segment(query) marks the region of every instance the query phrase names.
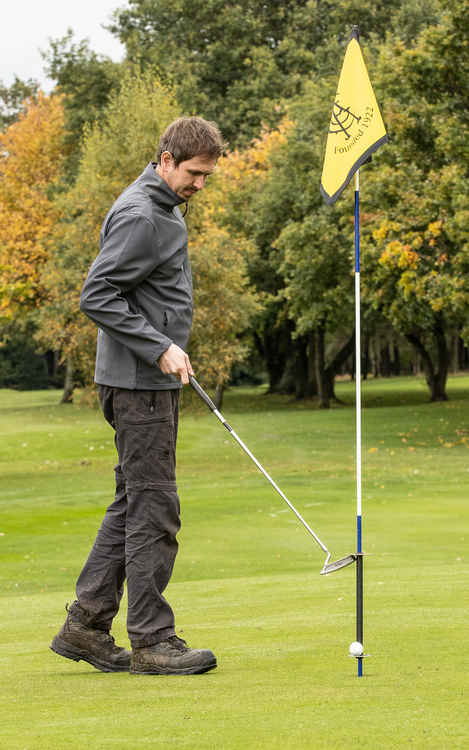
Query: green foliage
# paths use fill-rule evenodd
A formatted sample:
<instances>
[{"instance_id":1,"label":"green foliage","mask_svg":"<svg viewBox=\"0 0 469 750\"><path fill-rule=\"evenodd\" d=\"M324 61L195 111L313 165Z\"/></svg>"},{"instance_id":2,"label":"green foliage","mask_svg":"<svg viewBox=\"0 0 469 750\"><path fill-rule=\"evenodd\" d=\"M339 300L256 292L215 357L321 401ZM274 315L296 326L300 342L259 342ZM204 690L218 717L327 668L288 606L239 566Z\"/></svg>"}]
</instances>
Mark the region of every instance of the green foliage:
<instances>
[{"instance_id":1,"label":"green foliage","mask_svg":"<svg viewBox=\"0 0 469 750\"><path fill-rule=\"evenodd\" d=\"M450 335L457 331L467 337L469 313L469 252L467 222L469 215L469 119L467 115L468 84L465 73L469 68L469 38L467 24L461 24L462 5L469 11L468 3L445 2L440 22L423 30L410 49L390 38L381 48L376 73L384 103L384 119L388 124L391 143L383 152L384 167L367 173L364 192L367 210L374 213L365 226L365 258L371 271L365 282L365 292L372 304L400 331L412 342L423 359L433 398L445 398L444 385L448 368Z\"/></svg>"},{"instance_id":2,"label":"green foliage","mask_svg":"<svg viewBox=\"0 0 469 750\"><path fill-rule=\"evenodd\" d=\"M124 188L135 179L150 160L155 157L160 134L179 114L172 91L158 82L152 70L148 69L143 73L127 71L123 78L119 92L113 93L104 116L92 126L86 128L81 162L75 185L56 200L62 217L54 234L52 258L43 270L42 279L49 296L39 315L40 330L36 337L43 347L57 346L65 357L71 357L87 382L91 382L94 369L96 326L79 312L79 294L88 269L97 252L100 227L111 205ZM246 284L244 253L245 243L214 225L211 219L211 201L221 200L216 183L208 190L208 200L199 200L199 208L191 212L191 237L190 248L194 279L196 309L190 351L194 364L204 373L207 382L222 383L228 379L231 365L245 354L246 347L236 337L247 326L250 313L256 309L256 303Z\"/></svg>"},{"instance_id":3,"label":"green foliage","mask_svg":"<svg viewBox=\"0 0 469 750\"><path fill-rule=\"evenodd\" d=\"M15 75L14 82L9 86L4 85L0 80L0 132L16 121L20 115L25 112L25 101L29 99L35 99L39 90L39 85L37 81L30 79L23 81Z\"/></svg>"},{"instance_id":4,"label":"green foliage","mask_svg":"<svg viewBox=\"0 0 469 750\"><path fill-rule=\"evenodd\" d=\"M223 379L232 353L245 350L242 332L246 325L268 365L271 381L285 377L291 391L302 370L311 369L319 329L326 339L326 364L337 363L336 351L353 330L353 211L351 187L333 208L324 206L318 191L327 126L345 46L353 23L359 25L365 58L391 140L362 171L362 322L367 335L391 329L410 340L426 364L429 385L439 372L439 393L443 396L451 337L462 335L469 344L469 118L467 104L469 96L469 0L382 0L372 4L359 0L272 0L268 3L240 0L227 4L221 0L130 0L127 6L116 11L111 29L126 45L128 60L119 66L93 52L86 41L74 42L72 33L52 42L44 59L63 94L68 132L68 186L58 204L63 217L52 237L53 261L43 268L49 299L42 313L43 346L54 340L69 353L87 352L89 370L93 347L91 335L75 329L77 294L87 267L95 254L100 223L114 198L139 173L154 151L162 122L181 112L199 114L217 121L231 144L233 160L220 163L220 179L191 212L189 219L194 251L193 268L201 303L195 321L193 348L208 369L212 345L223 351ZM1 94L16 115L22 83ZM213 341L206 349L202 328L210 326L209 297L221 304L212 307ZM157 85L131 88L146 76ZM232 315L237 296L241 299L239 316ZM78 172L78 155L84 132L83 156ZM263 146L281 134L271 152ZM230 311L222 321L224 294ZM152 106L164 100L161 112Z\"/></svg>"},{"instance_id":5,"label":"green foliage","mask_svg":"<svg viewBox=\"0 0 469 750\"><path fill-rule=\"evenodd\" d=\"M268 127L276 125L285 111L284 103L299 93L308 77L316 73L322 76L334 69L352 24L360 22L368 35L384 36L391 10L396 11L396 2L384 1L371 5L360 0L344 0L340 2L309 0L272 1L267 3L244 0L227 4L224 0L130 0L128 7L115 13L115 22L110 28L125 43L129 59L142 65L153 64L166 79L174 84L183 110L215 119L232 145L245 144L259 132L262 122Z\"/></svg>"},{"instance_id":6,"label":"green foliage","mask_svg":"<svg viewBox=\"0 0 469 750\"><path fill-rule=\"evenodd\" d=\"M119 91L113 92L103 117L93 125L86 128L82 156L76 181L73 187L56 199L62 220L57 223L52 241L53 250L50 261L43 267L42 280L48 296L40 311L37 339L43 347L59 349L64 357L71 357L87 382L91 381L93 371L96 333L94 324L79 312L79 295L89 267L99 250L99 234L102 222L113 202L124 188L135 179L155 154L160 134L178 113L172 94L168 89L159 84L150 70L141 75L128 70L123 77Z\"/></svg>"},{"instance_id":7,"label":"green foliage","mask_svg":"<svg viewBox=\"0 0 469 750\"><path fill-rule=\"evenodd\" d=\"M80 155L80 149L85 127L93 124L105 109L112 91L118 88L121 71L121 65L102 55L96 53L90 49L88 40L74 41L73 32L70 28L64 37L50 41L49 49L42 53L45 63L45 70L49 78L57 82L56 89L64 95L64 104L66 119L66 145L69 157L67 180L71 182L77 171Z\"/></svg>"},{"instance_id":8,"label":"green foliage","mask_svg":"<svg viewBox=\"0 0 469 750\"><path fill-rule=\"evenodd\" d=\"M48 387L49 380L46 362L44 357L37 354L32 336L34 327L30 324L22 328L17 325L3 326L0 332L0 388L15 388L21 390L34 390Z\"/></svg>"},{"instance_id":9,"label":"green foliage","mask_svg":"<svg viewBox=\"0 0 469 750\"><path fill-rule=\"evenodd\" d=\"M408 19L398 35L389 33L384 42L374 33L370 46L364 45L365 56L391 140L363 170L362 193L363 294L362 325L371 333L385 319L410 340L423 360L433 398L445 397L444 386L449 364L449 336L465 332L469 315L467 229L468 207L467 110L467 25L460 23L458 4L448 2L443 15L436 3L427 3L425 17L416 5L403 6L393 27ZM353 204L350 188L334 207L325 207L318 192L327 125L343 50L332 73L331 66L305 84L301 95L288 103L288 114L296 125L289 131L286 142L274 159L261 191L253 189L252 210L243 217L258 250L249 268L259 291L277 294L276 322L288 315L294 327L293 336L299 338L324 328L330 343L340 342L341 332L353 330ZM405 264L409 252L418 254L418 262L411 269ZM363 25L370 10L356 4ZM420 34L410 42L410 29ZM458 66L451 64L457 56ZM334 345L328 355L334 356Z\"/></svg>"}]
</instances>

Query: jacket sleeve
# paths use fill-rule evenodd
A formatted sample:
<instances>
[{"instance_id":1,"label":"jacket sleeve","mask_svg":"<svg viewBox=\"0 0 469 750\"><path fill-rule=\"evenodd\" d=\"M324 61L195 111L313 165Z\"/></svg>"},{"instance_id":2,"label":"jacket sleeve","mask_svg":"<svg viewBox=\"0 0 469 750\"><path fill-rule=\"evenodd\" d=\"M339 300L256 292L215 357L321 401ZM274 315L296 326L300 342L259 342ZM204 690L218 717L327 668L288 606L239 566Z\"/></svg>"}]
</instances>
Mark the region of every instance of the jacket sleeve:
<instances>
[{"instance_id":1,"label":"jacket sleeve","mask_svg":"<svg viewBox=\"0 0 469 750\"><path fill-rule=\"evenodd\" d=\"M167 350L172 343L170 339L154 328L141 314L130 309L126 294L147 277L158 264L157 239L154 225L142 215L127 213L113 217L102 242L101 250L90 269L82 290L80 300L80 309L111 337L128 348L140 359L151 365L155 365L160 356Z\"/></svg>"}]
</instances>

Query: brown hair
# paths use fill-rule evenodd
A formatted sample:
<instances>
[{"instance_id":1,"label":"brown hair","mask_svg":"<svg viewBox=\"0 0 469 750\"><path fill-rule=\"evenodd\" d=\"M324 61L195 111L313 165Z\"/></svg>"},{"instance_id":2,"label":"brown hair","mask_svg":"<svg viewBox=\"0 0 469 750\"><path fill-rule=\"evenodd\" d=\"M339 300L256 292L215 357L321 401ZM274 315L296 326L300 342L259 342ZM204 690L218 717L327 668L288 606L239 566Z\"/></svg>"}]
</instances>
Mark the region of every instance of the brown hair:
<instances>
[{"instance_id":1,"label":"brown hair","mask_svg":"<svg viewBox=\"0 0 469 750\"><path fill-rule=\"evenodd\" d=\"M179 118L169 125L160 138L157 154L157 162L160 163L161 156L164 151L171 153L176 167L184 161L200 155L219 158L227 145L223 140L221 133L216 123L208 121L200 117L193 116Z\"/></svg>"}]
</instances>

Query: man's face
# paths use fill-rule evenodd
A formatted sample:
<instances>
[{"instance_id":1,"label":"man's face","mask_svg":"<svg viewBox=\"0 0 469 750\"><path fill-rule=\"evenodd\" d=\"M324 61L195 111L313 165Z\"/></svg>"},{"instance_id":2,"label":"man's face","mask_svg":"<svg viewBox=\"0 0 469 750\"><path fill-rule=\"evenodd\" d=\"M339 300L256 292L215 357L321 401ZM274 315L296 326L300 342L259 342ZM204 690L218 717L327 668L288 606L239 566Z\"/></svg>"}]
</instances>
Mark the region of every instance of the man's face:
<instances>
[{"instance_id":1,"label":"man's face","mask_svg":"<svg viewBox=\"0 0 469 750\"><path fill-rule=\"evenodd\" d=\"M185 201L188 201L193 195L204 187L208 177L214 170L217 162L216 158L202 155L196 156L188 160L180 162L179 166L175 166L173 156L168 152L164 152L161 157L161 162L158 169L160 174L174 192Z\"/></svg>"}]
</instances>

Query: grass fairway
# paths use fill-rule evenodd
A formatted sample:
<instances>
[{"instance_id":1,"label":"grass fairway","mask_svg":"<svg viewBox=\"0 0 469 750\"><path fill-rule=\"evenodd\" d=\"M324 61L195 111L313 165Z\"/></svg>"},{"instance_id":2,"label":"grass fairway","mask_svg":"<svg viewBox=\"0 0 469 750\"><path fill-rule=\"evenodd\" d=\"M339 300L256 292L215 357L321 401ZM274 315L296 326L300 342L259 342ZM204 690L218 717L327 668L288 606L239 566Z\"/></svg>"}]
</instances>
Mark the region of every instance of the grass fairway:
<instances>
[{"instance_id":1,"label":"grass fairway","mask_svg":"<svg viewBox=\"0 0 469 750\"><path fill-rule=\"evenodd\" d=\"M355 578L353 566L324 578L319 573L325 556L211 413L183 414L178 454L183 526L175 572L167 594L176 612L178 627L191 646L213 648L220 667L205 675L190 677L154 677L99 673L88 665L59 658L47 648L64 619L64 603L74 599L74 583L113 491L114 438L100 413L84 407L57 405L59 393L0 391L2 498L0 508L0 591L3 606L0 621L1 694L0 748L7 750L100 750L108 748L177 748L227 750L442 748L469 748L468 692L469 512L469 377L451 379L448 403L430 405L424 384L416 378L364 383L364 448L365 648L364 678L356 678L356 661L348 656L348 644L355 639ZM355 457L353 384L343 382L336 390L346 405L325 412L246 388L227 393L223 413L337 558L355 548ZM126 646L125 605L113 628L117 641Z\"/></svg>"}]
</instances>

